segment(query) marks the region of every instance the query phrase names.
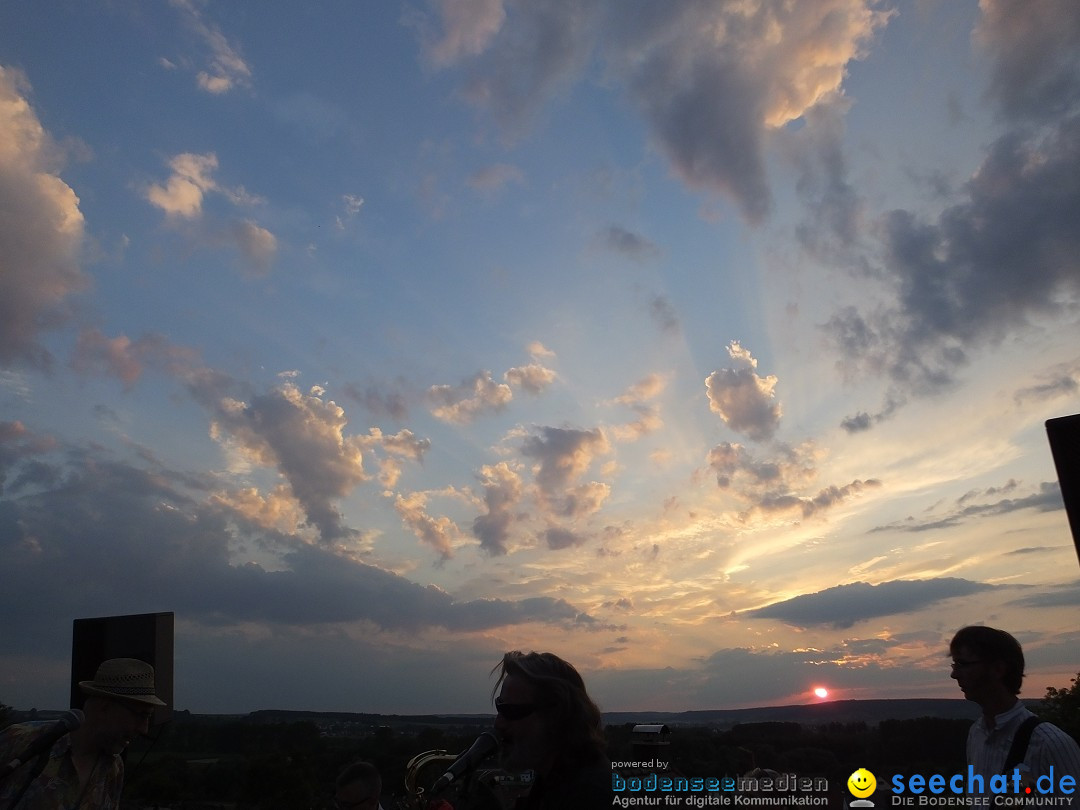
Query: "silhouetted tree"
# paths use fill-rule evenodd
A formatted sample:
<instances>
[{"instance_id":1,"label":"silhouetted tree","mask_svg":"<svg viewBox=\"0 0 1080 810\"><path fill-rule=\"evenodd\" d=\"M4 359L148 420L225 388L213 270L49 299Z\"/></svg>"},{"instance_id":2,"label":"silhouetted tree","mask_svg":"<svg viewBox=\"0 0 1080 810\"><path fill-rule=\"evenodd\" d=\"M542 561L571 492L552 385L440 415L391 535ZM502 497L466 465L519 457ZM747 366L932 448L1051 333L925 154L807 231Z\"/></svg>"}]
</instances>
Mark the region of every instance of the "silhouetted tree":
<instances>
[{"instance_id":1,"label":"silhouetted tree","mask_svg":"<svg viewBox=\"0 0 1080 810\"><path fill-rule=\"evenodd\" d=\"M1040 708L1039 715L1068 733L1075 739L1080 740L1080 673L1076 678L1072 678L1070 687L1058 689L1053 687L1047 687L1047 691Z\"/></svg>"}]
</instances>

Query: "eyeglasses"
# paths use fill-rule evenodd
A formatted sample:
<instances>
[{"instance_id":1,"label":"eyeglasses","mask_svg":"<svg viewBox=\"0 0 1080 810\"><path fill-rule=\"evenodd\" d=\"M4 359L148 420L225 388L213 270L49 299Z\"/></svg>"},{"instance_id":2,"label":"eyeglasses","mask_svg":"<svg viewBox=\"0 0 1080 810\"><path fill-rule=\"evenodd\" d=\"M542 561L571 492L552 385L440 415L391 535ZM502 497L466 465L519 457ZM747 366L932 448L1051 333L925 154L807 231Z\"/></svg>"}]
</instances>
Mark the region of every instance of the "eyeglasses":
<instances>
[{"instance_id":1,"label":"eyeglasses","mask_svg":"<svg viewBox=\"0 0 1080 810\"><path fill-rule=\"evenodd\" d=\"M952 670L960 669L964 669L984 662L980 660L955 660L951 662L950 666Z\"/></svg>"},{"instance_id":2,"label":"eyeglasses","mask_svg":"<svg viewBox=\"0 0 1080 810\"><path fill-rule=\"evenodd\" d=\"M507 703L498 698L494 701L497 714L507 720L514 721L522 719L529 716L535 712L538 707L537 703Z\"/></svg>"}]
</instances>

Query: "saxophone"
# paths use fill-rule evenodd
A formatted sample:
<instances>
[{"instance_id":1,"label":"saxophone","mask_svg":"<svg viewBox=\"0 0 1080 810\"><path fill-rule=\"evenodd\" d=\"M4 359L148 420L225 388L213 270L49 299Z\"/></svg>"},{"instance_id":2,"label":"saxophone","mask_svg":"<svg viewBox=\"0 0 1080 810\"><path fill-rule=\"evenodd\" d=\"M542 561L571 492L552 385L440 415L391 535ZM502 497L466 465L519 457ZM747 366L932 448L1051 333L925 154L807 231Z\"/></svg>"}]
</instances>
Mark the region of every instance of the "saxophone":
<instances>
[{"instance_id":1,"label":"saxophone","mask_svg":"<svg viewBox=\"0 0 1080 810\"><path fill-rule=\"evenodd\" d=\"M437 796L430 796L430 788L459 756L440 749L419 753L408 761L404 783L405 793L395 803L395 810L428 810L439 805L440 801L450 804L454 810L510 810L516 797L527 789L529 783L498 768L478 769L468 777L452 784Z\"/></svg>"}]
</instances>

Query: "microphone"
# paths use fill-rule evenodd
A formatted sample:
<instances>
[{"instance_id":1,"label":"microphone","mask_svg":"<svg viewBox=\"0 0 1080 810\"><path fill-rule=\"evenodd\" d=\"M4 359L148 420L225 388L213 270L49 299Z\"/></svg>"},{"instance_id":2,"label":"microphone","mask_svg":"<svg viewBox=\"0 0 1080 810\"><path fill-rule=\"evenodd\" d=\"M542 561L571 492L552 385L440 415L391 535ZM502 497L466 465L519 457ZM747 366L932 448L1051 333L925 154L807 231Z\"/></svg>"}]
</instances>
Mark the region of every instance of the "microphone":
<instances>
[{"instance_id":1,"label":"microphone","mask_svg":"<svg viewBox=\"0 0 1080 810\"><path fill-rule=\"evenodd\" d=\"M446 789L452 783L473 769L484 759L499 747L499 743L496 737L490 732L484 732L477 738L469 749L455 760L446 772L433 783L429 795L435 795Z\"/></svg>"},{"instance_id":2,"label":"microphone","mask_svg":"<svg viewBox=\"0 0 1080 810\"><path fill-rule=\"evenodd\" d=\"M22 765L50 749L63 736L79 728L84 719L84 713L79 710L73 709L66 712L43 733L30 744L27 749L0 768L0 780L7 777Z\"/></svg>"}]
</instances>

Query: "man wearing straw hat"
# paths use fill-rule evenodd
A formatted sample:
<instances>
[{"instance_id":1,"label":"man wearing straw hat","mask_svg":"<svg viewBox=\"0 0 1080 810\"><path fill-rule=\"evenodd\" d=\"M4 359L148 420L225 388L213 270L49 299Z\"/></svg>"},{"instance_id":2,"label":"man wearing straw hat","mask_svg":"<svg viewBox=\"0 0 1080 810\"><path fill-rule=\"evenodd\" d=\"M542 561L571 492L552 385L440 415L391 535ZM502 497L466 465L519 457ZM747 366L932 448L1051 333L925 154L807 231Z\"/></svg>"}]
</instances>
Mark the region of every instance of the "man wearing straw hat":
<instances>
[{"instance_id":1,"label":"man wearing straw hat","mask_svg":"<svg viewBox=\"0 0 1080 810\"><path fill-rule=\"evenodd\" d=\"M105 660L99 667L93 680L80 682L79 687L86 696L83 722L42 751L42 742L57 731L56 723L30 723L13 725L0 732L0 763L21 762L0 784L0 810L68 810L117 810L122 789L124 765L120 755L136 736L147 733L155 706L166 705L155 694L154 671L151 665L131 657Z\"/></svg>"}]
</instances>

